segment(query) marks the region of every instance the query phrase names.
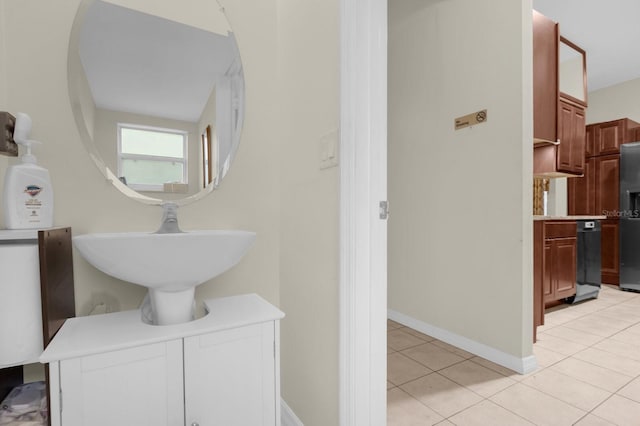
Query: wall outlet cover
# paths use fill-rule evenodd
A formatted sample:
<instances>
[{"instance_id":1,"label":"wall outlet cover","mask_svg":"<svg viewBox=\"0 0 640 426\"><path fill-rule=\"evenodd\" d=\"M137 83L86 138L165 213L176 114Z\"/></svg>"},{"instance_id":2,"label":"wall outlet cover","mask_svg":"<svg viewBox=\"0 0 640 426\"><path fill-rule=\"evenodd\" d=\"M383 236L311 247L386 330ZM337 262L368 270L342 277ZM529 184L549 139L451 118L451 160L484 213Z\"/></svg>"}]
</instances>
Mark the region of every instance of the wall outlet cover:
<instances>
[{"instance_id":1,"label":"wall outlet cover","mask_svg":"<svg viewBox=\"0 0 640 426\"><path fill-rule=\"evenodd\" d=\"M338 159L339 143L339 133L337 129L322 136L319 141L319 167L321 170L337 166L339 163Z\"/></svg>"}]
</instances>

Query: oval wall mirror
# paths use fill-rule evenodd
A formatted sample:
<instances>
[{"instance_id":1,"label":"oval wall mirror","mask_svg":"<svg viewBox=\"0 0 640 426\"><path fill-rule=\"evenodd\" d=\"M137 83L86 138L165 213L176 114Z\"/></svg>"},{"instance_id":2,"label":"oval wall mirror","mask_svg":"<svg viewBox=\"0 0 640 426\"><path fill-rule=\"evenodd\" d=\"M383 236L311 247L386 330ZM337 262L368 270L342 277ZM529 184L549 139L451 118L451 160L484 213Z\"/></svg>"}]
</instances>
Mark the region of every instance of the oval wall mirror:
<instances>
[{"instance_id":1,"label":"oval wall mirror","mask_svg":"<svg viewBox=\"0 0 640 426\"><path fill-rule=\"evenodd\" d=\"M121 192L144 203L157 204L167 201L183 204L199 199L217 187L228 171L237 151L244 115L244 77L238 47L223 9L215 0L189 0L178 2L171 0L82 0L71 31L68 60L69 93L74 116L81 136L90 156L101 171Z\"/></svg>"}]
</instances>

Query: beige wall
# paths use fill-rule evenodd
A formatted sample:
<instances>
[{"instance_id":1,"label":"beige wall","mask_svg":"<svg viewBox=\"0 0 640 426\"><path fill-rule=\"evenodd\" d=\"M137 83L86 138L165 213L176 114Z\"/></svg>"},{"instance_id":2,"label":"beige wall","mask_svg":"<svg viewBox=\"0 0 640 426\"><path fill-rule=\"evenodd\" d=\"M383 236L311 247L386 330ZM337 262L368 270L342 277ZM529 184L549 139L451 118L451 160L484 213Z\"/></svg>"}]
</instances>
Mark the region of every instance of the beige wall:
<instances>
[{"instance_id":1,"label":"beige wall","mask_svg":"<svg viewBox=\"0 0 640 426\"><path fill-rule=\"evenodd\" d=\"M319 141L322 136L336 130L339 125L339 0L278 0L278 104L282 112L277 128L277 137L282 140L282 154L276 166L280 169L281 222L280 295L281 307L288 315L282 326L283 334L290 337L282 345L283 381L290 385L283 388L283 397L306 426L338 425L338 266L339 250L338 227L338 167L319 171Z\"/></svg>"},{"instance_id":2,"label":"beige wall","mask_svg":"<svg viewBox=\"0 0 640 426\"><path fill-rule=\"evenodd\" d=\"M12 1L6 2L7 55L8 107L13 111L25 111L33 117L33 137L45 142L37 154L42 165L50 169L55 192L55 225L72 225L74 233L140 230L156 230L162 213L158 207L146 206L127 199L107 182L91 162L80 140L70 108L67 91L67 49L70 31L78 1L69 0L55 5L34 0ZM235 228L255 230L258 234L257 242L240 265L215 281L202 285L198 292L199 298L253 291L278 304L278 204L277 173L271 165L277 158L277 138L273 138L275 115L271 106L274 92L269 85L260 84L263 78L275 79L275 19L274 4L238 5L232 2L226 7L232 21L242 35L239 39L248 71L247 79L253 90L248 94L247 119L243 142L237 162L220 190L201 201L181 208L180 221L183 229L214 228ZM104 298L112 301L114 309L136 308L145 293L136 286L116 281L96 271L75 254L76 301L81 314L86 314L97 299Z\"/></svg>"},{"instance_id":3,"label":"beige wall","mask_svg":"<svg viewBox=\"0 0 640 426\"><path fill-rule=\"evenodd\" d=\"M391 0L389 14L389 198L392 211L389 221L389 308L431 325L441 328L517 357L530 356L532 351L531 199L532 171L531 91L522 88L531 87L531 3L506 0L482 1L460 0L433 1L415 0ZM454 118L487 108L488 122L471 128L454 131Z\"/></svg>"},{"instance_id":4,"label":"beige wall","mask_svg":"<svg viewBox=\"0 0 640 426\"><path fill-rule=\"evenodd\" d=\"M587 124L613 120L626 117L636 121L640 122L640 79L636 79L592 92L588 94Z\"/></svg>"},{"instance_id":5,"label":"beige wall","mask_svg":"<svg viewBox=\"0 0 640 426\"><path fill-rule=\"evenodd\" d=\"M245 229L257 232L257 241L239 265L220 277L197 288L196 299L255 292L282 308L287 316L282 322L282 394L306 426L337 424L338 410L338 169L319 171L317 141L321 135L338 128L338 0L305 2L266 0L222 1L240 47L246 82L246 112L241 144L235 162L220 188L204 199L179 209L181 229ZM0 90L0 104L12 111L25 111L33 117L33 137L45 142L37 154L42 165L50 170L55 192L55 225L72 227L75 235L91 232L155 231L161 219L161 208L143 205L128 199L106 182L84 149L70 107L67 88L67 51L70 31L79 1L45 2L34 0L3 0L8 17L0 25L6 32L8 49L0 58L6 60L9 85L6 95ZM98 303L106 303L112 311L138 307L145 293L137 286L112 279L93 269L74 251L74 268L78 314L85 315Z\"/></svg>"}]
</instances>

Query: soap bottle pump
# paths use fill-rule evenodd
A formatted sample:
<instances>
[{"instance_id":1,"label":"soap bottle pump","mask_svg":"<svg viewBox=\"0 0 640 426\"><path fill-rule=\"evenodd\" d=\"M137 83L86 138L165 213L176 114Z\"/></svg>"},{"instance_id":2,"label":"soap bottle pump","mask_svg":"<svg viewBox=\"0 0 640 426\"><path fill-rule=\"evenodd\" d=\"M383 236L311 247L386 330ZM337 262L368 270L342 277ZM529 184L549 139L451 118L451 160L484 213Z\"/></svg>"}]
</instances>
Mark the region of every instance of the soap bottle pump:
<instances>
[{"instance_id":1,"label":"soap bottle pump","mask_svg":"<svg viewBox=\"0 0 640 426\"><path fill-rule=\"evenodd\" d=\"M3 210L6 229L34 229L49 228L53 226L53 192L49 172L44 168L38 165L36 158L32 153L32 146L41 142L29 139L32 123L31 119L26 113L17 113L16 118L13 138L16 143L23 146L27 152L21 156L22 163L9 166L5 176L3 198Z\"/></svg>"}]
</instances>

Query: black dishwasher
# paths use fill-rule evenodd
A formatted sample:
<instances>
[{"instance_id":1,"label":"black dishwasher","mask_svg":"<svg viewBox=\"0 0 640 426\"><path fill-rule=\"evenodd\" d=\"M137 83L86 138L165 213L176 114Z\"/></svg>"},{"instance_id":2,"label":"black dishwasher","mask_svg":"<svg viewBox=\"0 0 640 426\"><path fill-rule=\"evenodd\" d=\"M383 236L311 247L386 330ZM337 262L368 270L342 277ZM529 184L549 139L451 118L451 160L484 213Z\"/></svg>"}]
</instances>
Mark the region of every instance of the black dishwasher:
<instances>
[{"instance_id":1,"label":"black dishwasher","mask_svg":"<svg viewBox=\"0 0 640 426\"><path fill-rule=\"evenodd\" d=\"M576 303L591 298L597 298L601 285L601 226L599 220L577 220L577 254L576 295L566 300L570 303Z\"/></svg>"}]
</instances>

